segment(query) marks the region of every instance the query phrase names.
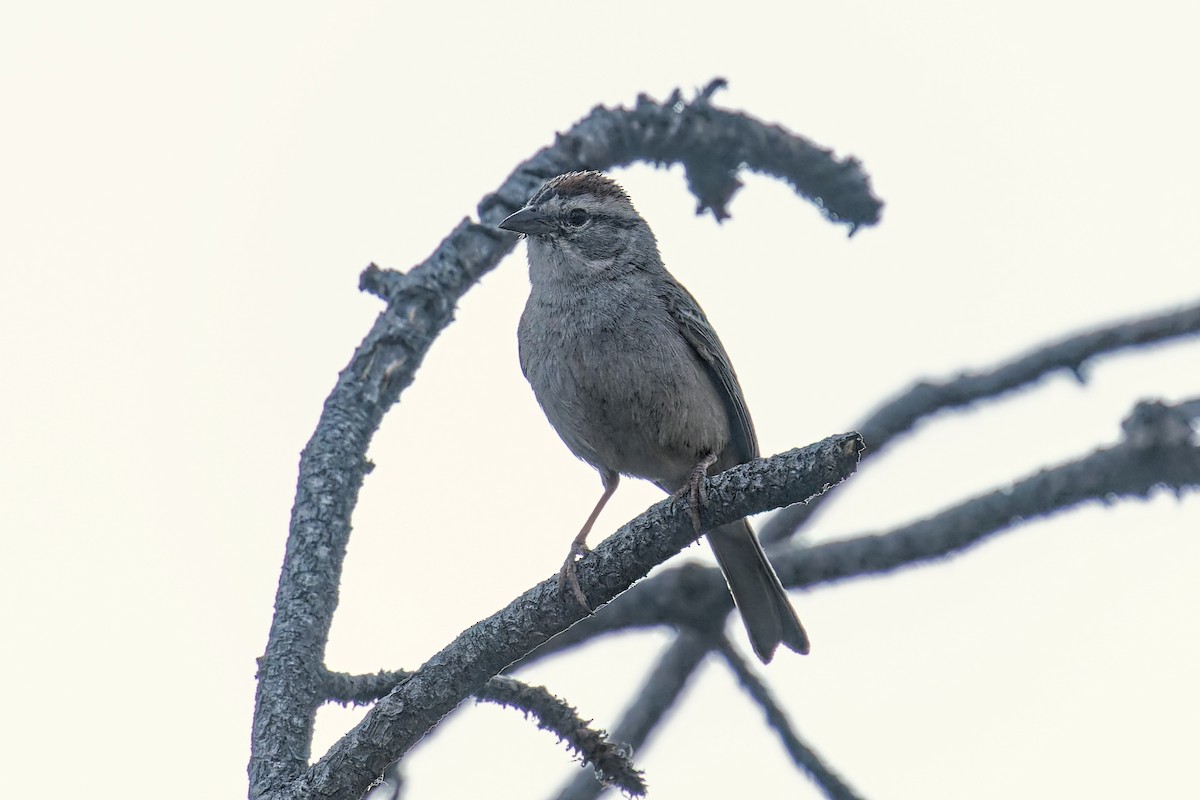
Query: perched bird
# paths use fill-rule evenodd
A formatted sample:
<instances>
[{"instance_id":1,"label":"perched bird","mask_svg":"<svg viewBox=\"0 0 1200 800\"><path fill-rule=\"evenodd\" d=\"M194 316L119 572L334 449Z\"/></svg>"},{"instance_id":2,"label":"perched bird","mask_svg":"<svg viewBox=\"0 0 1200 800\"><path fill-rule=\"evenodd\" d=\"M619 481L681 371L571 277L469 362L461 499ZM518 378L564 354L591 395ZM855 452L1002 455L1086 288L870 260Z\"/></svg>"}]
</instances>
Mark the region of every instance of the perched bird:
<instances>
[{"instance_id":1,"label":"perched bird","mask_svg":"<svg viewBox=\"0 0 1200 800\"><path fill-rule=\"evenodd\" d=\"M571 546L559 578L588 607L575 574L575 561L585 551L587 535L623 475L646 479L667 492L689 498L697 530L704 478L711 466L718 472L758 457L758 444L740 385L725 350L695 299L664 267L653 232L618 184L596 171L563 174L543 184L526 206L499 223L501 228L526 234L531 291L518 327L520 364L545 414L570 451L600 472L604 491ZM769 662L780 642L800 654L809 652L808 637L750 525L743 519L706 532L744 623L754 650L763 663Z\"/></svg>"}]
</instances>

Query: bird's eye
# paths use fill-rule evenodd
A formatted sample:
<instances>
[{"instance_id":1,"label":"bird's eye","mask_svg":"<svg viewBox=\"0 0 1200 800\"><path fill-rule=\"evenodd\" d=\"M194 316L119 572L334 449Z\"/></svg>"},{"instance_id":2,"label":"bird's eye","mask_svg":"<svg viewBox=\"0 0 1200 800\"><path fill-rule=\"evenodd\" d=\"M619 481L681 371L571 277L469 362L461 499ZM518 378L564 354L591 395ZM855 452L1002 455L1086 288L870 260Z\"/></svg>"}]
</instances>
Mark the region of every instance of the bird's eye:
<instances>
[{"instance_id":1,"label":"bird's eye","mask_svg":"<svg viewBox=\"0 0 1200 800\"><path fill-rule=\"evenodd\" d=\"M572 226L578 227L584 225L588 220L590 215L584 208L576 207L569 211L566 218L567 222Z\"/></svg>"}]
</instances>

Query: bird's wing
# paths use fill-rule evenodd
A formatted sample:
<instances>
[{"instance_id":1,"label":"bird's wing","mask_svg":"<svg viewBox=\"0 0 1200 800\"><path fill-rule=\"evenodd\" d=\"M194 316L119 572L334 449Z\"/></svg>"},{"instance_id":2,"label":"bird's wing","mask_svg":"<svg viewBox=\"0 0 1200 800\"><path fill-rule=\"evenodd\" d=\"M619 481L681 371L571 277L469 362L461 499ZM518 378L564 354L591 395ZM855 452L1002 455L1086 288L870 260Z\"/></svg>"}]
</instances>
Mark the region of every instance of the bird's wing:
<instances>
[{"instance_id":1,"label":"bird's wing","mask_svg":"<svg viewBox=\"0 0 1200 800\"><path fill-rule=\"evenodd\" d=\"M740 463L744 463L759 456L756 436L743 393L727 353L694 297L683 286L672 280L663 281L663 297L668 311L684 338L707 367L723 399L731 432L731 448Z\"/></svg>"}]
</instances>

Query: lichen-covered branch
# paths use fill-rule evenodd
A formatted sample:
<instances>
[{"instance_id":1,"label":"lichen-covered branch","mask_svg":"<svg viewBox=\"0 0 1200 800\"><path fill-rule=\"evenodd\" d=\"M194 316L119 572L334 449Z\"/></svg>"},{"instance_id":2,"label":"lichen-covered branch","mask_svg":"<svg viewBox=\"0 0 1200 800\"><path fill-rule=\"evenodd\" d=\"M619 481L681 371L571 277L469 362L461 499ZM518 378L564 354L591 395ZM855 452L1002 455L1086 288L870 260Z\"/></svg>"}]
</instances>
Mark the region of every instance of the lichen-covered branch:
<instances>
[{"instance_id":1,"label":"lichen-covered branch","mask_svg":"<svg viewBox=\"0 0 1200 800\"><path fill-rule=\"evenodd\" d=\"M555 734L577 753L584 767L591 766L592 772L602 784L615 786L629 796L640 797L646 794L646 786L640 771L635 769L632 762L633 749L617 736L610 737L604 731L591 728L591 722L582 720L573 707L551 694L543 687L532 687L508 677L498 676L489 680L482 691L477 695L479 699L515 708L536 718L538 727Z\"/></svg>"},{"instance_id":2,"label":"lichen-covered branch","mask_svg":"<svg viewBox=\"0 0 1200 800\"><path fill-rule=\"evenodd\" d=\"M813 202L832 221L849 225L851 235L860 226L877 224L884 204L872 192L869 178L855 158L838 159L832 152L780 127L766 124L752 117L712 106L710 97L726 83L719 78L708 85L692 102L686 102L678 90L662 104L641 95L634 109L598 107L573 128L515 170L499 191L483 200L478 209L480 220L495 223L522 206L544 180L563 173L583 169L603 169L643 161L664 164L683 163L690 188L698 200L697 213L710 212L718 221L729 217L727 205L741 185L736 175L742 167L787 181L799 195Z\"/></svg>"},{"instance_id":3,"label":"lichen-covered branch","mask_svg":"<svg viewBox=\"0 0 1200 800\"><path fill-rule=\"evenodd\" d=\"M632 750L623 744L623 739L609 737L604 731L591 727L591 723L580 718L575 709L542 686L532 686L508 676L493 676L475 694L476 700L518 709L527 717L533 717L538 727L555 734L573 750L584 765L592 765L594 773L603 784L616 786L631 797L645 795L645 783L632 761ZM329 701L346 704L363 705L378 701L413 673L402 670L360 675L330 672L327 677L327 693Z\"/></svg>"}]
</instances>

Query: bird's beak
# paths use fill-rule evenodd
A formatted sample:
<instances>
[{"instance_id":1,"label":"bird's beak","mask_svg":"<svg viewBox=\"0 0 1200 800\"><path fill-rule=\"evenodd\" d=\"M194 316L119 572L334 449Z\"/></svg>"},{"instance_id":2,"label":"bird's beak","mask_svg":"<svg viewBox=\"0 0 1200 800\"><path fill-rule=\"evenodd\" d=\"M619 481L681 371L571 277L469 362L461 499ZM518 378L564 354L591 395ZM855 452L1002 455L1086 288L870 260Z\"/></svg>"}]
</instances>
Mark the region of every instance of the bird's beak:
<instances>
[{"instance_id":1,"label":"bird's beak","mask_svg":"<svg viewBox=\"0 0 1200 800\"><path fill-rule=\"evenodd\" d=\"M530 235L542 234L551 232L555 227L549 218L540 211L530 206L526 206L503 220L498 227L507 230Z\"/></svg>"}]
</instances>

